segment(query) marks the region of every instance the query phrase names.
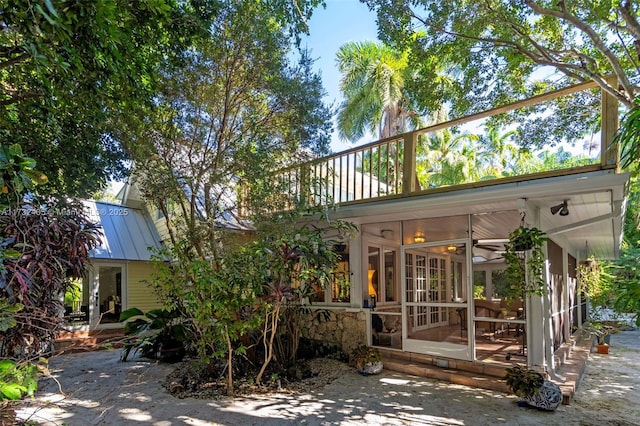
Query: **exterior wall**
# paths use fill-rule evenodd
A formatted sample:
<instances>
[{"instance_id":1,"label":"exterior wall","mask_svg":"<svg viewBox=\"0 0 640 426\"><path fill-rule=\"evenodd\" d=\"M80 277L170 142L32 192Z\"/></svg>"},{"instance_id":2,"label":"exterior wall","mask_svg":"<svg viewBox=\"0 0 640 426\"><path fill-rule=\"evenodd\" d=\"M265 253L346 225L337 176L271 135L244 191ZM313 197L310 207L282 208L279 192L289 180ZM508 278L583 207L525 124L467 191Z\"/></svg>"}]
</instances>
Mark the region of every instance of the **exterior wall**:
<instances>
[{"instance_id":1,"label":"exterior wall","mask_svg":"<svg viewBox=\"0 0 640 426\"><path fill-rule=\"evenodd\" d=\"M312 312L308 321L302 330L302 336L315 340L318 340L339 345L344 352L348 353L358 345L367 343L367 317L366 312L361 310L355 311L348 311L344 309L329 310L329 320L320 322L316 319L317 311Z\"/></svg>"},{"instance_id":2,"label":"exterior wall","mask_svg":"<svg viewBox=\"0 0 640 426\"><path fill-rule=\"evenodd\" d=\"M162 307L150 285L145 282L150 280L153 267L151 263L147 262L132 261L127 264L128 275L127 290L127 305L125 309L136 307L146 312L148 310Z\"/></svg>"}]
</instances>

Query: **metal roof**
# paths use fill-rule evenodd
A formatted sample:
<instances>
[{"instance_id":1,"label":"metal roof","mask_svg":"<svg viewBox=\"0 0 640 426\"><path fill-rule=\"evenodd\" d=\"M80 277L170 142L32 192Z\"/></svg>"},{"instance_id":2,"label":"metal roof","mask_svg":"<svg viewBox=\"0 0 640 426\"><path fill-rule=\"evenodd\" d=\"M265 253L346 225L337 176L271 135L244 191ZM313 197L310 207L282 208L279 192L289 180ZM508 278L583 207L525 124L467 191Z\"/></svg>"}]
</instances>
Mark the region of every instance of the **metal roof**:
<instances>
[{"instance_id":1,"label":"metal roof","mask_svg":"<svg viewBox=\"0 0 640 426\"><path fill-rule=\"evenodd\" d=\"M152 254L151 249L156 249L162 247L161 240L155 228L142 210L129 207L123 205L91 200L85 200L83 202L90 220L97 223L101 226L101 242L95 249L90 252L90 257L94 259L125 260L132 260L149 261Z\"/></svg>"}]
</instances>

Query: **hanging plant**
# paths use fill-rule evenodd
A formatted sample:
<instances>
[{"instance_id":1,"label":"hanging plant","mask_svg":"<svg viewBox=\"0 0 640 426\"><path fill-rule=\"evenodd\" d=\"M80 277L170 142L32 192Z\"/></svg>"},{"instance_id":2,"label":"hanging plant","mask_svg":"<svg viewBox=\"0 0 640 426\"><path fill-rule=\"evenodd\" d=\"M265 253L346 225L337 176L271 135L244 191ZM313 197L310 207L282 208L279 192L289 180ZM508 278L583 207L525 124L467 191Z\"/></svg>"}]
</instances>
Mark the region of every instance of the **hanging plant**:
<instances>
[{"instance_id":1,"label":"hanging plant","mask_svg":"<svg viewBox=\"0 0 640 426\"><path fill-rule=\"evenodd\" d=\"M545 282L543 277L544 259L544 254L542 250L542 246L547 240L546 234L538 228L533 227L529 228L520 226L509 234L509 240L505 245L505 252L504 256L507 264L507 275L511 285L510 289L512 297L520 297L524 294L530 295L534 294L541 295L545 292Z\"/></svg>"},{"instance_id":2,"label":"hanging plant","mask_svg":"<svg viewBox=\"0 0 640 426\"><path fill-rule=\"evenodd\" d=\"M594 307L609 305L615 297L613 293L611 280L612 276L608 273L606 265L600 264L595 258L591 257L578 263L578 280L579 286L578 290L586 296Z\"/></svg>"}]
</instances>

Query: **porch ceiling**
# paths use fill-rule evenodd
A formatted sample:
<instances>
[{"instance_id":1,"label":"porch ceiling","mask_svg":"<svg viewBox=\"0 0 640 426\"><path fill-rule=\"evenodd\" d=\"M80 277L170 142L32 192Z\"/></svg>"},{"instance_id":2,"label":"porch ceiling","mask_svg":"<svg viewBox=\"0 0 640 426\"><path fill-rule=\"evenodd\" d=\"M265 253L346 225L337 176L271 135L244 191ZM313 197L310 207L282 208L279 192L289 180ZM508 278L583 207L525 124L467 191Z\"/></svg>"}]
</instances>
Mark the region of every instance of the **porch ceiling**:
<instances>
[{"instance_id":1,"label":"porch ceiling","mask_svg":"<svg viewBox=\"0 0 640 426\"><path fill-rule=\"evenodd\" d=\"M628 181L628 174L617 174L610 170L601 171L492 185L485 187L458 189L451 187L451 191L342 206L336 211L336 216L360 224L443 217L438 234L446 233L447 222L446 217L469 214L475 214L473 226L473 239L504 238L518 223L518 216L511 216L497 213L511 210L527 212L526 222L540 227L551 238L575 256L582 258L591 254L603 260L617 257L622 237L622 228ZM550 208L567 200L569 215L552 214Z\"/></svg>"}]
</instances>

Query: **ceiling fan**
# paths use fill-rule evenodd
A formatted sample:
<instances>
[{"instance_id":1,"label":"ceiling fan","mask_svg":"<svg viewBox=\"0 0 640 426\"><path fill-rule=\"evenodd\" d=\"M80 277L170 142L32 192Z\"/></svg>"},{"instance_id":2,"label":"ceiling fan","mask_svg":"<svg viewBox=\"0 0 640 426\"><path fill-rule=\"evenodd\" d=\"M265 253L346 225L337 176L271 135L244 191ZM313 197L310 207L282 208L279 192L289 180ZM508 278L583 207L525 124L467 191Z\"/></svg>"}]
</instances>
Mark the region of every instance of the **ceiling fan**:
<instances>
[{"instance_id":1,"label":"ceiling fan","mask_svg":"<svg viewBox=\"0 0 640 426\"><path fill-rule=\"evenodd\" d=\"M508 239L480 239L476 240L473 240L473 246L478 248L487 250L492 251L504 251L504 243L508 242Z\"/></svg>"}]
</instances>

